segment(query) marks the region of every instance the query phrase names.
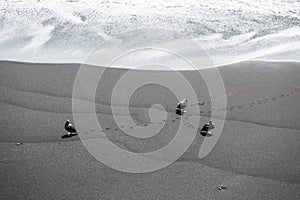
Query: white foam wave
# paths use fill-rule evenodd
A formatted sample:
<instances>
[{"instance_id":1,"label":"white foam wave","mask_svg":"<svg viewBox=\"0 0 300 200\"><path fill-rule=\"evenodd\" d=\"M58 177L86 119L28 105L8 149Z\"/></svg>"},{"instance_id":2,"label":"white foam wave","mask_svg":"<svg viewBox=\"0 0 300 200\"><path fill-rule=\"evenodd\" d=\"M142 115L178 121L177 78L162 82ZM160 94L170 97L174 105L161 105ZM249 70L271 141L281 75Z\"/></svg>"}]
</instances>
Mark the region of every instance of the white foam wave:
<instances>
[{"instance_id":1,"label":"white foam wave","mask_svg":"<svg viewBox=\"0 0 300 200\"><path fill-rule=\"evenodd\" d=\"M124 32L135 29L150 28L164 28L177 31L199 44L209 55L214 63L218 65L252 59L300 60L299 52L300 32L300 2L291 0L281 1L282 0L253 1L241 0L237 1L217 0L198 1L194 0L183 1L175 0L124 0L105 1L81 0L76 1L62 0L53 0L49 1L43 0L22 0L16 1L9 0L0 2L0 60L15 60L35 62L84 62L90 52L104 40ZM149 54L147 57L161 57L167 61L167 56ZM202 59L200 58L189 57L189 52L182 52L189 59ZM146 56L142 55L140 59Z\"/></svg>"},{"instance_id":2,"label":"white foam wave","mask_svg":"<svg viewBox=\"0 0 300 200\"><path fill-rule=\"evenodd\" d=\"M50 33L54 30L54 26L46 26L42 27L37 27L37 30L32 33L33 38L32 38L28 44L26 44L22 50L24 52L31 50L36 51L51 38Z\"/></svg>"}]
</instances>

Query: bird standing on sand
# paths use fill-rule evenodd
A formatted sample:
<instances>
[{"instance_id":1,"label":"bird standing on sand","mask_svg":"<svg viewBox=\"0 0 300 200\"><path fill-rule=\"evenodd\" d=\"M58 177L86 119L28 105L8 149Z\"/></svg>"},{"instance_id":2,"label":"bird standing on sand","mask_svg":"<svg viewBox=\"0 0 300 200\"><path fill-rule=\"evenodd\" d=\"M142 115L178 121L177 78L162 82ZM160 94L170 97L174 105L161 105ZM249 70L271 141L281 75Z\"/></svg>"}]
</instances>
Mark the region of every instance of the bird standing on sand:
<instances>
[{"instance_id":1,"label":"bird standing on sand","mask_svg":"<svg viewBox=\"0 0 300 200\"><path fill-rule=\"evenodd\" d=\"M68 135L70 135L77 134L77 130L75 128L74 124L70 123L70 121L68 120L66 120L65 125L64 125L66 130L68 131Z\"/></svg>"},{"instance_id":2,"label":"bird standing on sand","mask_svg":"<svg viewBox=\"0 0 300 200\"><path fill-rule=\"evenodd\" d=\"M188 100L184 98L184 99L177 104L177 108L181 109L185 109L187 105Z\"/></svg>"},{"instance_id":3,"label":"bird standing on sand","mask_svg":"<svg viewBox=\"0 0 300 200\"><path fill-rule=\"evenodd\" d=\"M203 136L211 136L211 132L210 134L209 130L214 129L215 126L214 125L211 120L210 122L209 120L209 122L205 124L202 128L200 132Z\"/></svg>"}]
</instances>

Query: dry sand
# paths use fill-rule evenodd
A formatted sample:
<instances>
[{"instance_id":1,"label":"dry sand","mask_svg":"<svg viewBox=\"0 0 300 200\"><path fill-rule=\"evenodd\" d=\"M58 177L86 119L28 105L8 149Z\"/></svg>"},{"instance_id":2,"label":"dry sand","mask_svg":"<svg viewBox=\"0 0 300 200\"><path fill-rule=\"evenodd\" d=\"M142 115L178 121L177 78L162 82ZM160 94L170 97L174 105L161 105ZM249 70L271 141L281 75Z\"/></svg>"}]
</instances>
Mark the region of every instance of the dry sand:
<instances>
[{"instance_id":1,"label":"dry sand","mask_svg":"<svg viewBox=\"0 0 300 200\"><path fill-rule=\"evenodd\" d=\"M300 199L300 193L300 89L300 63L284 62L267 62L257 61L245 62L219 67L225 85L227 96L226 120L222 135L211 153L201 161L198 157L198 152L204 138L199 133L188 151L170 166L154 172L142 174L131 174L117 171L106 166L92 157L84 147L78 136L65 139L60 138L65 134L63 125L66 119L72 119L72 95L73 83L80 64L35 64L1 61L0 66L0 110L1 114L0 125L0 199ZM147 152L160 148L168 143L174 136L178 123L172 107L177 101L167 89L152 85L146 87L133 97L131 112L137 124L133 127L123 127L129 129L149 125L148 108L158 102L164 106L168 112L168 117L161 132L153 137L145 140L128 137L121 131L112 119L110 104L111 92L115 82L127 71L123 69L106 69L104 77L99 84L95 99L98 118L110 140L123 148L136 152ZM183 75L189 78L197 93L198 98L206 103L201 108L201 125L208 120L211 112L210 99L204 81L193 72L183 71ZM223 184L227 186L226 190L220 191L216 188ZM94 134L92 130L86 130L83 134ZM85 99L83 90L82 100L91 102L91 99ZM79 112L91 112L82 107ZM89 67L94 70L105 70L102 68ZM149 72L155 74L168 72ZM22 146L16 143L23 142Z\"/></svg>"}]
</instances>

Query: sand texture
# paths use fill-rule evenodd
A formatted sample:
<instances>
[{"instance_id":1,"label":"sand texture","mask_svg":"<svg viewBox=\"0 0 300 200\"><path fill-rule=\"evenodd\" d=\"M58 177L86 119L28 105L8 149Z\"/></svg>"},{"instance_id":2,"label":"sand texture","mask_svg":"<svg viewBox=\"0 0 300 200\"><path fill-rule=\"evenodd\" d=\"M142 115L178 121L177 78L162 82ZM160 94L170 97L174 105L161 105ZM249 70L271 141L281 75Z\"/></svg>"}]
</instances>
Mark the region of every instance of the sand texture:
<instances>
[{"instance_id":1,"label":"sand texture","mask_svg":"<svg viewBox=\"0 0 300 200\"><path fill-rule=\"evenodd\" d=\"M221 137L211 153L203 159L198 159L198 153L204 138L198 133L190 147L176 162L165 168L154 172L142 174L133 174L116 171L99 162L86 150L78 136L62 139L61 136L65 135L64 124L66 119L72 120L72 90L79 64L40 64L0 61L0 199L7 199L209 199L300 199L300 63L251 61L218 67L225 84L227 104L225 124ZM110 101L114 85L127 69L107 69L91 66L83 66L92 70L105 70L103 78L99 83L95 97L95 107L98 119L108 138L120 147L135 152L149 152L160 148L169 143L173 138L179 123L178 115L173 112L177 101L176 97L166 88L155 85L147 85L134 94L130 103L130 109L135 125L123 124L123 129L132 130L151 124L147 110L153 105L158 103L164 106L167 113L167 119L157 123L164 126L158 135L145 139L134 138L123 133L113 119ZM199 100L204 101L200 113L189 112L189 115L201 115L201 125L211 118L219 118L211 115L211 100L204 80L192 71L182 71L196 91ZM93 103L93 99L86 98L85 91L76 98ZM190 126L188 122L184 122L185 130L196 130L200 127ZM87 129L80 134L96 135L95 130ZM75 111L84 114L92 111L82 107ZM172 72L147 71L153 76L159 73L174 73ZM216 188L220 185L226 185L227 189L220 191ZM22 141L22 145L16 144Z\"/></svg>"}]
</instances>

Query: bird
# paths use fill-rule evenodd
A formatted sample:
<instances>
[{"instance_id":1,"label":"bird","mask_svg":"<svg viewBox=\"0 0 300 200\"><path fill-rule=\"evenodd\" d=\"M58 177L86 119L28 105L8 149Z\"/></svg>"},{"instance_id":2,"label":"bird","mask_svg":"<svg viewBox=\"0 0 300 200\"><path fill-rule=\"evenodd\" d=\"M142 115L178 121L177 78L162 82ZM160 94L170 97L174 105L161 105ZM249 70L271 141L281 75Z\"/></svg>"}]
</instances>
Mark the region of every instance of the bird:
<instances>
[{"instance_id":1,"label":"bird","mask_svg":"<svg viewBox=\"0 0 300 200\"><path fill-rule=\"evenodd\" d=\"M211 132L210 134L209 130L214 129L215 126L214 125L212 122L212 121L207 122L209 123L204 124L204 126L202 128L200 132L203 136L211 136Z\"/></svg>"},{"instance_id":2,"label":"bird","mask_svg":"<svg viewBox=\"0 0 300 200\"><path fill-rule=\"evenodd\" d=\"M180 100L178 104L177 103L177 108L181 109L185 109L187 105L188 100L184 98L181 102Z\"/></svg>"},{"instance_id":3,"label":"bird","mask_svg":"<svg viewBox=\"0 0 300 200\"><path fill-rule=\"evenodd\" d=\"M68 135L77 134L77 131L74 125L75 124L73 124L68 120L67 119L64 126L66 130L67 132L68 130Z\"/></svg>"}]
</instances>

